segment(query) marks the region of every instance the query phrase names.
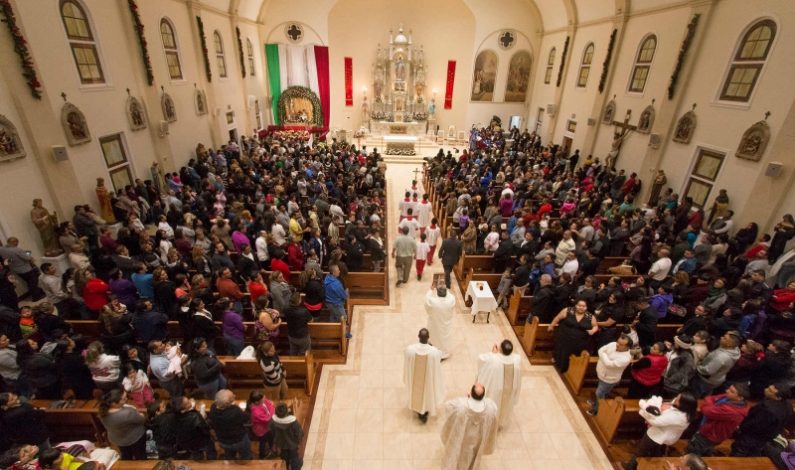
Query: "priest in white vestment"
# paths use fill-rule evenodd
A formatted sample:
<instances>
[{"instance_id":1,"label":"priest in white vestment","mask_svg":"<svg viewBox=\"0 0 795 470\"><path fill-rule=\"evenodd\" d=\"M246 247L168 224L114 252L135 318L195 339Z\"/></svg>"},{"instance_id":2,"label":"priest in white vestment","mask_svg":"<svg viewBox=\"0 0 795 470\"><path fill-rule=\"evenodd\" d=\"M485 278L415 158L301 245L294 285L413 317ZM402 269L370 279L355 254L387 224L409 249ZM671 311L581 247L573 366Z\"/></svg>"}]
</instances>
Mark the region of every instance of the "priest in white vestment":
<instances>
[{"instance_id":1,"label":"priest in white vestment","mask_svg":"<svg viewBox=\"0 0 795 470\"><path fill-rule=\"evenodd\" d=\"M481 384L477 383L472 388L469 396L453 399L446 403L447 416L441 435L444 446L444 452L442 463L442 470L473 470L479 468L480 461L483 455L490 455L494 450L498 427L498 412L496 404L490 399L485 397L486 391Z\"/></svg>"},{"instance_id":2,"label":"priest in white vestment","mask_svg":"<svg viewBox=\"0 0 795 470\"><path fill-rule=\"evenodd\" d=\"M513 408L519 397L521 386L521 357L513 352L512 342L506 339L499 347L495 344L492 352L479 354L478 382L482 383L486 390L486 396L494 401L499 411L499 426L506 426L512 413Z\"/></svg>"},{"instance_id":3,"label":"priest in white vestment","mask_svg":"<svg viewBox=\"0 0 795 470\"><path fill-rule=\"evenodd\" d=\"M426 294L425 303L426 314L428 315L427 328L432 339L432 344L438 348L442 353L442 358L447 359L450 355L450 344L452 335L453 313L455 305L455 297L447 291L446 287L442 284L435 292L431 290Z\"/></svg>"},{"instance_id":4,"label":"priest in white vestment","mask_svg":"<svg viewBox=\"0 0 795 470\"><path fill-rule=\"evenodd\" d=\"M408 346L404 353L404 382L407 386L409 409L417 413L423 423L427 421L428 415L435 416L437 408L444 399L444 389L442 380L441 364L442 354L440 350L429 343L429 331L424 328L419 331L419 342Z\"/></svg>"}]
</instances>

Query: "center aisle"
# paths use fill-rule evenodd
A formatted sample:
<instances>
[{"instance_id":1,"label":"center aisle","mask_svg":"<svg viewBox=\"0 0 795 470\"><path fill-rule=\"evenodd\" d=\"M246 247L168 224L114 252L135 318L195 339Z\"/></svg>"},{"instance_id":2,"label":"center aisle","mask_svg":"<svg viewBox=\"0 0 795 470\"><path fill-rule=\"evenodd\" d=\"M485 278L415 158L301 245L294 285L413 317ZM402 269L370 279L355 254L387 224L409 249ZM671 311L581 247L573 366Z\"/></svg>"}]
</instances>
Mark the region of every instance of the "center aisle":
<instances>
[{"instance_id":1,"label":"center aisle","mask_svg":"<svg viewBox=\"0 0 795 470\"><path fill-rule=\"evenodd\" d=\"M442 446L439 434L444 421L443 409L425 425L406 406L406 397L402 379L403 351L407 345L417 341L417 331L427 323L423 300L435 274L443 271L437 258L432 266L426 266L422 281L417 281L414 267L408 283L397 288L394 261L390 256L388 265L390 276L390 307L355 306L347 364L323 367L305 454L305 469L319 470L338 469L386 470L409 469L441 469ZM552 366L531 366L525 357L523 364L521 396L509 425L500 432L495 453L483 459L483 469L611 469L608 460ZM474 325L455 282L452 289L457 301L450 358L442 363L447 399L466 395L477 376L477 357L505 338L511 339L518 351L522 351L515 334L502 313L492 314L490 325L482 321ZM389 188L387 220L390 241L394 241L398 219L397 204L411 184L417 164L388 163L387 182Z\"/></svg>"}]
</instances>

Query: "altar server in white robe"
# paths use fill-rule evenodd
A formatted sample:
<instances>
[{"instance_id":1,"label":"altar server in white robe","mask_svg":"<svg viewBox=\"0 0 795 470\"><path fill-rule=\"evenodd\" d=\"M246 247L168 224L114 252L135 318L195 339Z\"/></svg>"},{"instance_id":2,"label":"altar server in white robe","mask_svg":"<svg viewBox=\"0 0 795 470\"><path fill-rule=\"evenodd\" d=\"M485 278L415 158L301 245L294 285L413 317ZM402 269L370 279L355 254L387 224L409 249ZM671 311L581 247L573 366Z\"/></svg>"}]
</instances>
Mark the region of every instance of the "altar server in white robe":
<instances>
[{"instance_id":1,"label":"altar server in white robe","mask_svg":"<svg viewBox=\"0 0 795 470\"><path fill-rule=\"evenodd\" d=\"M455 304L455 297L448 292L443 283L434 292L433 288L426 294L425 303L425 307L428 317L427 324L427 328L432 338L432 344L438 348L442 353L442 359L447 359L450 355L450 344L452 335L453 315Z\"/></svg>"},{"instance_id":2,"label":"altar server in white robe","mask_svg":"<svg viewBox=\"0 0 795 470\"><path fill-rule=\"evenodd\" d=\"M432 205L428 199L428 195L424 193L422 200L416 204L415 209L416 214L421 233L424 233L427 226L429 226L431 219L431 213Z\"/></svg>"},{"instance_id":3,"label":"altar server in white robe","mask_svg":"<svg viewBox=\"0 0 795 470\"><path fill-rule=\"evenodd\" d=\"M493 400L499 409L499 423L501 427L506 425L512 413L513 408L520 395L521 385L521 357L513 352L513 346L511 341L506 339L498 347L495 343L492 352L479 355L478 381L484 385L486 389L487 397Z\"/></svg>"},{"instance_id":4,"label":"altar server in white robe","mask_svg":"<svg viewBox=\"0 0 795 470\"><path fill-rule=\"evenodd\" d=\"M451 400L446 403L447 418L443 427L441 437L445 448L442 463L442 470L471 470L479 468L480 461L483 455L493 454L498 428L498 412L496 404L490 399L485 397L486 391L481 384L476 383L472 388L468 397L462 397Z\"/></svg>"},{"instance_id":5,"label":"altar server in white robe","mask_svg":"<svg viewBox=\"0 0 795 470\"><path fill-rule=\"evenodd\" d=\"M419 331L419 342L408 346L404 353L404 382L407 386L408 405L409 409L417 413L423 423L427 422L428 415L435 416L437 408L444 398L444 389L441 368L442 353L439 349L429 344L429 331L424 328Z\"/></svg>"}]
</instances>

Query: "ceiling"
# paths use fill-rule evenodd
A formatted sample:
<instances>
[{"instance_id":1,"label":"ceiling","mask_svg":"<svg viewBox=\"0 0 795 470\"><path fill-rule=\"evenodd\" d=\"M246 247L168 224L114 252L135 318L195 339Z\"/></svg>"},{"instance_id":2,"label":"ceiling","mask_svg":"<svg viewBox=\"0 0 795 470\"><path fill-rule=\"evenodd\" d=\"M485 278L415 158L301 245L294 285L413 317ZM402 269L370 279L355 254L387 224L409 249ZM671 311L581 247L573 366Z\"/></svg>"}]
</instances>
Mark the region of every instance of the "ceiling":
<instances>
[{"instance_id":1,"label":"ceiling","mask_svg":"<svg viewBox=\"0 0 795 470\"><path fill-rule=\"evenodd\" d=\"M679 0L526 0L529 8L539 12L544 31L550 31L576 24L586 23L623 13L629 13L658 7L667 4L675 3ZM277 2L287 2L291 0L200 0L201 3L213 9L232 13L253 21L257 21L262 18L270 5Z\"/></svg>"}]
</instances>

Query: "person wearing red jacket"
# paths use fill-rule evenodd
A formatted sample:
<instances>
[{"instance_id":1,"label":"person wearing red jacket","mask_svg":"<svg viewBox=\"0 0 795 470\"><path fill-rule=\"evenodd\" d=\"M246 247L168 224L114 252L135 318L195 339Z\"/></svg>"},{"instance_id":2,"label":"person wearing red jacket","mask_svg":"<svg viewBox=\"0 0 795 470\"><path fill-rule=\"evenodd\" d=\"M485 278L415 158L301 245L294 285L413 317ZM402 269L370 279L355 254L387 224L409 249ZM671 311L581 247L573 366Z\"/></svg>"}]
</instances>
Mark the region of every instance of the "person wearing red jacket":
<instances>
[{"instance_id":1,"label":"person wearing red jacket","mask_svg":"<svg viewBox=\"0 0 795 470\"><path fill-rule=\"evenodd\" d=\"M769 305L774 310L781 313L792 310L792 306L795 301L795 280L793 280L788 283L786 288L781 289L777 289L774 291Z\"/></svg>"},{"instance_id":2,"label":"person wearing red jacket","mask_svg":"<svg viewBox=\"0 0 795 470\"><path fill-rule=\"evenodd\" d=\"M290 275L290 268L288 264L284 261L285 255L284 251L280 249L276 251L272 259L271 264L271 271L281 271L284 276L285 281L289 283Z\"/></svg>"},{"instance_id":3,"label":"person wearing red jacket","mask_svg":"<svg viewBox=\"0 0 795 470\"><path fill-rule=\"evenodd\" d=\"M742 382L730 385L725 394L706 396L700 410L703 416L699 429L693 436L688 444L687 452L703 456L711 456L715 447L731 437L748 414L749 408L746 399L750 393L748 386Z\"/></svg>"},{"instance_id":4,"label":"person wearing red jacket","mask_svg":"<svg viewBox=\"0 0 795 470\"><path fill-rule=\"evenodd\" d=\"M88 279L83 289L82 295L86 308L97 318L101 309L109 302L108 294L109 290L109 285L99 278L95 276L95 274L89 270L86 270L86 275Z\"/></svg>"}]
</instances>

